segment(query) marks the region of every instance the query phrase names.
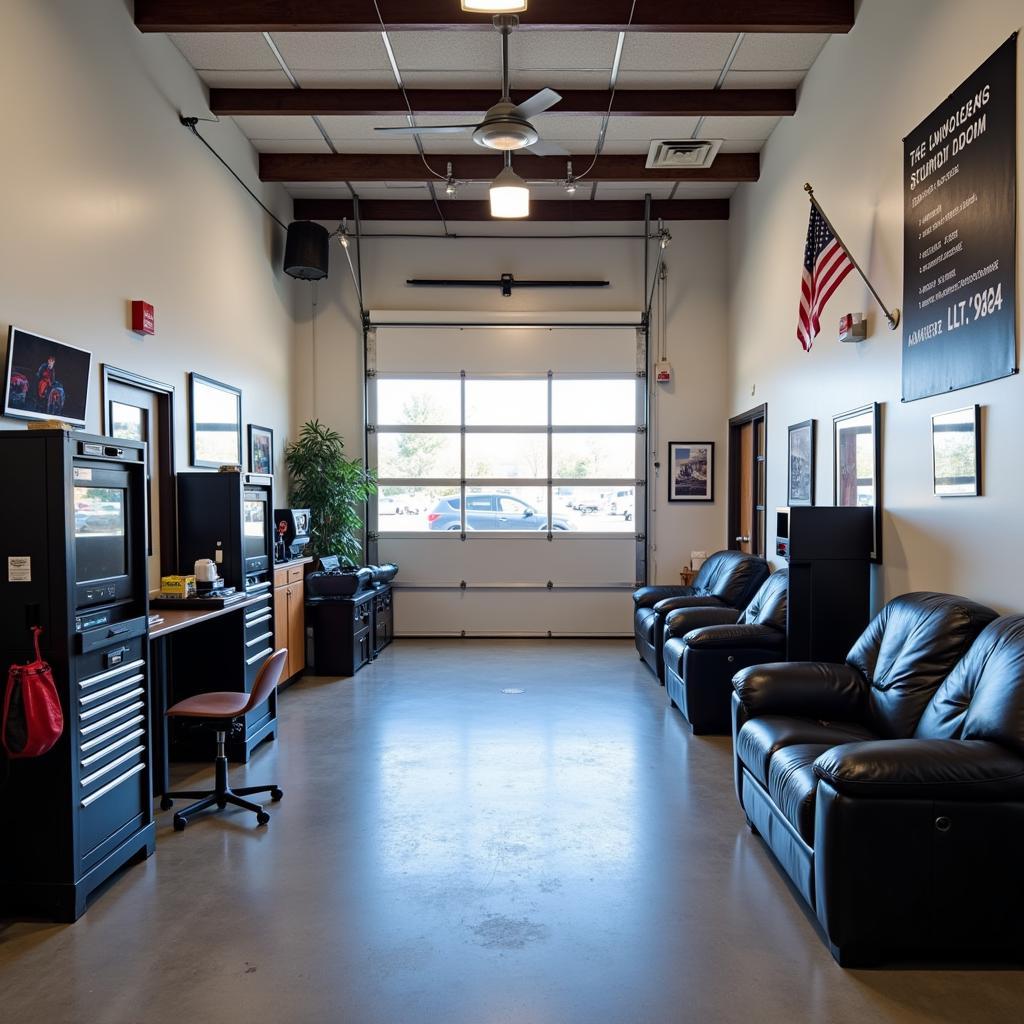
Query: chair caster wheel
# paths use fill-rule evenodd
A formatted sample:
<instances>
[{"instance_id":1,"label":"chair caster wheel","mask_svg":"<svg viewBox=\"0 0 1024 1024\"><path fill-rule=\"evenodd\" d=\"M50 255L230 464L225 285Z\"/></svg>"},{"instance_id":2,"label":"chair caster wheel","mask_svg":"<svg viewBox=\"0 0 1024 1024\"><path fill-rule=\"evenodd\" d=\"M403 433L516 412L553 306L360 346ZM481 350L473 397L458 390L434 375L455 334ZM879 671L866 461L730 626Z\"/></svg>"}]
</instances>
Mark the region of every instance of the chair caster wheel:
<instances>
[{"instance_id":1,"label":"chair caster wheel","mask_svg":"<svg viewBox=\"0 0 1024 1024\"><path fill-rule=\"evenodd\" d=\"M161 798L160 805L161 810L166 811L172 807L174 802L170 797L165 796Z\"/></svg>"},{"instance_id":2,"label":"chair caster wheel","mask_svg":"<svg viewBox=\"0 0 1024 1024\"><path fill-rule=\"evenodd\" d=\"M257 812L257 820L258 826L264 826L268 824L270 820L270 815L263 811Z\"/></svg>"},{"instance_id":3,"label":"chair caster wheel","mask_svg":"<svg viewBox=\"0 0 1024 1024\"><path fill-rule=\"evenodd\" d=\"M272 801L276 802L281 800L283 797L283 791L279 788L274 788L270 794Z\"/></svg>"},{"instance_id":4,"label":"chair caster wheel","mask_svg":"<svg viewBox=\"0 0 1024 1024\"><path fill-rule=\"evenodd\" d=\"M188 819L179 814L175 814L173 821L173 826L174 830L179 832L184 831L188 823Z\"/></svg>"}]
</instances>

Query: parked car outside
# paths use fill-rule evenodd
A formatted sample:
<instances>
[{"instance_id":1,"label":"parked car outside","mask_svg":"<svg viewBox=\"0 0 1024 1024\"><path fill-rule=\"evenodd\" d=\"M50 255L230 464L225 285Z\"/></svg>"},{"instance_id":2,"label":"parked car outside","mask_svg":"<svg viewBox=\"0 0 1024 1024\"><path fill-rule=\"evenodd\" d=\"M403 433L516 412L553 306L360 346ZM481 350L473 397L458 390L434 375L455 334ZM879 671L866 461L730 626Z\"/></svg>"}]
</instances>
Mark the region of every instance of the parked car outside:
<instances>
[{"instance_id":1,"label":"parked car outside","mask_svg":"<svg viewBox=\"0 0 1024 1024\"><path fill-rule=\"evenodd\" d=\"M548 525L546 513L540 512L520 499L510 495L494 493L468 494L466 500L467 529L485 531L522 530L534 530L547 531ZM457 531L462 530L461 515L461 499L457 496L441 499L427 517L430 530ZM551 530L566 531L574 529L569 521L559 516L552 516Z\"/></svg>"}]
</instances>

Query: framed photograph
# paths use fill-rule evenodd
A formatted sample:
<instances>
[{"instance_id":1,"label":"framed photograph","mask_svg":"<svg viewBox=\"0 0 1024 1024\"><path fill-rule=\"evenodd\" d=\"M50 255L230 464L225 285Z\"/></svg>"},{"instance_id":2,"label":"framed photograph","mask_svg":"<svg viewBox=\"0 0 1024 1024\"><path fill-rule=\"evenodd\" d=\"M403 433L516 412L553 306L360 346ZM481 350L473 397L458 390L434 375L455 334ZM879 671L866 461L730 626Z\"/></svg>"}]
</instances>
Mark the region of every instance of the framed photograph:
<instances>
[{"instance_id":1,"label":"framed photograph","mask_svg":"<svg viewBox=\"0 0 1024 1024\"><path fill-rule=\"evenodd\" d=\"M980 405L974 405L935 415L931 418L933 478L933 492L938 497L979 496L981 492L980 439Z\"/></svg>"},{"instance_id":2,"label":"framed photograph","mask_svg":"<svg viewBox=\"0 0 1024 1024\"><path fill-rule=\"evenodd\" d=\"M815 463L816 441L816 421L811 419L788 427L788 465L787 505L792 506L811 506L815 504Z\"/></svg>"},{"instance_id":3,"label":"framed photograph","mask_svg":"<svg viewBox=\"0 0 1024 1024\"><path fill-rule=\"evenodd\" d=\"M870 507L873 511L874 535L872 562L882 562L881 483L881 413L879 403L872 403L833 417L833 482L834 502L836 506Z\"/></svg>"},{"instance_id":4,"label":"framed photograph","mask_svg":"<svg viewBox=\"0 0 1024 1024\"><path fill-rule=\"evenodd\" d=\"M85 428L91 370L92 353L45 336L28 332L12 325L9 329L4 390L3 415L32 420L60 420L81 428Z\"/></svg>"},{"instance_id":5,"label":"framed photograph","mask_svg":"<svg viewBox=\"0 0 1024 1024\"><path fill-rule=\"evenodd\" d=\"M273 457L273 432L271 428L250 424L248 428L249 450L249 470L253 473L272 475L274 462Z\"/></svg>"},{"instance_id":6,"label":"framed photograph","mask_svg":"<svg viewBox=\"0 0 1024 1024\"><path fill-rule=\"evenodd\" d=\"M669 488L668 501L673 502L714 502L714 442L703 441L701 442L669 442Z\"/></svg>"},{"instance_id":7,"label":"framed photograph","mask_svg":"<svg viewBox=\"0 0 1024 1024\"><path fill-rule=\"evenodd\" d=\"M218 468L223 465L242 466L241 390L193 372L189 374L189 400L190 464L195 467Z\"/></svg>"}]
</instances>

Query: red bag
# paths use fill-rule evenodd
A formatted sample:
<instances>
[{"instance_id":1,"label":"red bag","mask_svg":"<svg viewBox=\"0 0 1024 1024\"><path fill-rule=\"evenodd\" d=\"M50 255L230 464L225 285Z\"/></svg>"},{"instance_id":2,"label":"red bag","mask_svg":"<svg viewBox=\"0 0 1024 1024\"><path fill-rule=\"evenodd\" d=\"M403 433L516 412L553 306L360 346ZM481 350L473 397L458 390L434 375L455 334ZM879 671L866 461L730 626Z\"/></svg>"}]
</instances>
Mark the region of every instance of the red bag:
<instances>
[{"instance_id":1,"label":"red bag","mask_svg":"<svg viewBox=\"0 0 1024 1024\"><path fill-rule=\"evenodd\" d=\"M1 741L10 759L34 757L43 754L52 748L62 734L64 725L62 709L50 666L42 660L39 643L42 627L32 627L36 661L23 665L13 664L9 670L3 708Z\"/></svg>"}]
</instances>

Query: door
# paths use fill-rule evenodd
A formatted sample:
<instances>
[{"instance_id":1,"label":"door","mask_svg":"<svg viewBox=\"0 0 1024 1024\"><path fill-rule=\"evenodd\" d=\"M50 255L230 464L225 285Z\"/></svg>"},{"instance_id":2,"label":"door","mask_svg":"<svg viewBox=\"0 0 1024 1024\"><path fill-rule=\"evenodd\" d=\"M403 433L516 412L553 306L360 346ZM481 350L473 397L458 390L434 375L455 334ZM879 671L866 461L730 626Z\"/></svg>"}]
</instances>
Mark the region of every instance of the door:
<instances>
[{"instance_id":1,"label":"door","mask_svg":"<svg viewBox=\"0 0 1024 1024\"><path fill-rule=\"evenodd\" d=\"M290 584L287 588L287 631L289 656L287 673L289 678L300 672L305 666L304 592L304 582Z\"/></svg>"},{"instance_id":2,"label":"door","mask_svg":"<svg viewBox=\"0 0 1024 1024\"><path fill-rule=\"evenodd\" d=\"M753 510L754 470L754 430L752 422L741 425L738 438L740 466L739 473L738 518L737 533L734 537L734 542L738 550L748 554L753 552L754 515Z\"/></svg>"},{"instance_id":3,"label":"door","mask_svg":"<svg viewBox=\"0 0 1024 1024\"><path fill-rule=\"evenodd\" d=\"M289 652L283 678L287 678L291 675L289 667L292 657L292 652L289 631L289 610L288 593L289 587L285 586L275 588L274 595L274 644L275 650L287 647Z\"/></svg>"},{"instance_id":4,"label":"door","mask_svg":"<svg viewBox=\"0 0 1024 1024\"><path fill-rule=\"evenodd\" d=\"M730 420L728 542L731 549L764 557L766 542L766 406L762 405Z\"/></svg>"}]
</instances>

